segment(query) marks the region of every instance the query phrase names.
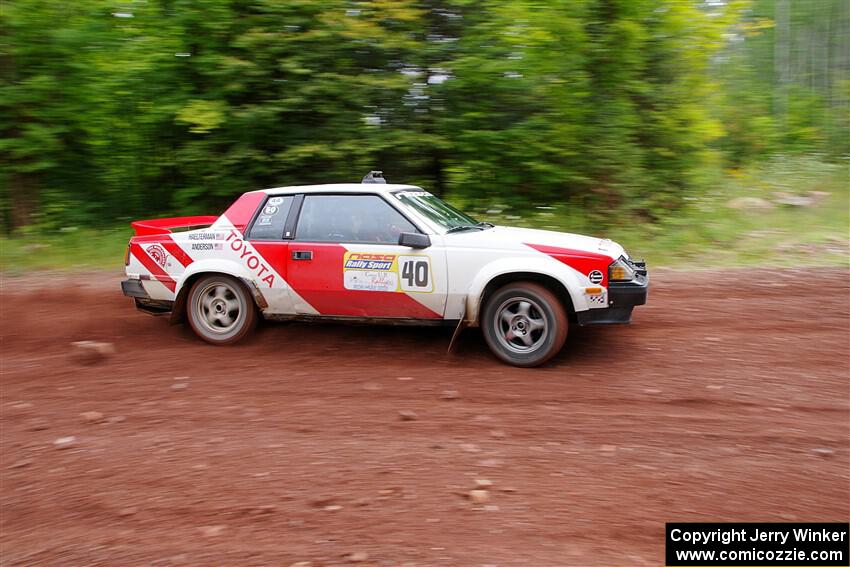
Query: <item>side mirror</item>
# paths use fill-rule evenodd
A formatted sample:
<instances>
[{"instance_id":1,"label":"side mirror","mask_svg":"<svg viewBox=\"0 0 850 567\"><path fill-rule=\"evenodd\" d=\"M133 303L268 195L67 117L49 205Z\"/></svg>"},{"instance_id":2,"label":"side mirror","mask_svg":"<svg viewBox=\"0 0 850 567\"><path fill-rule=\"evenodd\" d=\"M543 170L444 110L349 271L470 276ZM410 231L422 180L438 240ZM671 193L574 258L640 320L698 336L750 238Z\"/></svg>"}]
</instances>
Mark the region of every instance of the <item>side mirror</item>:
<instances>
[{"instance_id":1,"label":"side mirror","mask_svg":"<svg viewBox=\"0 0 850 567\"><path fill-rule=\"evenodd\" d=\"M400 233L398 245L405 246L418 249L430 247L431 245L430 237L428 235L424 234L408 232Z\"/></svg>"}]
</instances>

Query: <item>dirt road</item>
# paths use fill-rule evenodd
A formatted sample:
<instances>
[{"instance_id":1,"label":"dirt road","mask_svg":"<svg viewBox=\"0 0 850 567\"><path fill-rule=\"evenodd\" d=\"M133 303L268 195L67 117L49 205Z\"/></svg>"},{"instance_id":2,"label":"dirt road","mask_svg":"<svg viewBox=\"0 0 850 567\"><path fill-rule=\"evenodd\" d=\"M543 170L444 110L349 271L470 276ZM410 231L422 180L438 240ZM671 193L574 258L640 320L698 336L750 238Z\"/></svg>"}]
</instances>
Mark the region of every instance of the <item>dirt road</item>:
<instances>
[{"instance_id":1,"label":"dirt road","mask_svg":"<svg viewBox=\"0 0 850 567\"><path fill-rule=\"evenodd\" d=\"M662 565L665 521L847 521L850 516L849 272L845 270L768 271L763 269L697 273L655 272L649 304L636 310L633 326L572 330L566 350L548 367L526 371L495 362L476 331L466 331L456 356L444 354L452 330L267 325L247 345L218 349L197 341L188 330L136 312L117 288L118 276L5 279L2 300L2 470L1 564L6 565L275 565L309 561L314 565L459 566ZM99 365L83 366L69 358L70 342L89 339L113 342L117 353ZM487 501L476 505L466 497L479 480L491 481Z\"/></svg>"}]
</instances>

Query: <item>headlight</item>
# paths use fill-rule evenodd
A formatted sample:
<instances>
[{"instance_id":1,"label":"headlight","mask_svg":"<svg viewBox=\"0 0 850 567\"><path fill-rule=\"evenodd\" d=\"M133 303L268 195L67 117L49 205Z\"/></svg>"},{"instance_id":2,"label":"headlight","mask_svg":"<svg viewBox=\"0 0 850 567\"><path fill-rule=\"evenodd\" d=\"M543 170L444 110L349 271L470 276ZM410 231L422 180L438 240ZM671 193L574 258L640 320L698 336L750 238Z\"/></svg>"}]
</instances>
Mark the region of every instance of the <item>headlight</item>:
<instances>
[{"instance_id":1,"label":"headlight","mask_svg":"<svg viewBox=\"0 0 850 567\"><path fill-rule=\"evenodd\" d=\"M617 260L610 264L608 269L609 275L609 281L632 281L635 277L635 271L631 265L627 262L625 258L621 256Z\"/></svg>"}]
</instances>

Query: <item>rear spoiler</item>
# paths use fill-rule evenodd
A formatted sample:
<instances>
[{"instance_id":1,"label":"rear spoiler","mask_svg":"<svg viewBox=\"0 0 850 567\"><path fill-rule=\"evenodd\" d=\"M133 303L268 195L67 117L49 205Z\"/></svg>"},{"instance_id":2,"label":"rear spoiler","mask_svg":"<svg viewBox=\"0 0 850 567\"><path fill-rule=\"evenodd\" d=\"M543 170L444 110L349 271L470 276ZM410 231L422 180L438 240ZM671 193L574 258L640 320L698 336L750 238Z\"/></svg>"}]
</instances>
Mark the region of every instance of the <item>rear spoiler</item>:
<instances>
[{"instance_id":1,"label":"rear spoiler","mask_svg":"<svg viewBox=\"0 0 850 567\"><path fill-rule=\"evenodd\" d=\"M171 229L180 228L184 229L205 227L213 224L219 218L216 216L189 216L185 217L178 217L135 221L130 224L134 230L137 236L167 234L171 232Z\"/></svg>"}]
</instances>

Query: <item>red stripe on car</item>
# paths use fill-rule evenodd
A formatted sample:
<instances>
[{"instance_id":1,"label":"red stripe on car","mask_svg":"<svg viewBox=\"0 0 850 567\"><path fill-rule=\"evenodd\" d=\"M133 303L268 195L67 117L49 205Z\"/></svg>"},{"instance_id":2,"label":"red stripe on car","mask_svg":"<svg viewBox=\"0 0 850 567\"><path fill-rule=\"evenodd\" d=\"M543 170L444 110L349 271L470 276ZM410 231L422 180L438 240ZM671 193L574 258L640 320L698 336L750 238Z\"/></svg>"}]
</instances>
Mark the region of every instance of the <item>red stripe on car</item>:
<instances>
[{"instance_id":1,"label":"red stripe on car","mask_svg":"<svg viewBox=\"0 0 850 567\"><path fill-rule=\"evenodd\" d=\"M595 270L601 271L603 278L599 285L607 286L608 282L608 267L613 260L609 255L602 254L579 250L534 244L523 243L533 249L546 254L580 272L586 276Z\"/></svg>"},{"instance_id":2,"label":"red stripe on car","mask_svg":"<svg viewBox=\"0 0 850 567\"><path fill-rule=\"evenodd\" d=\"M262 203L266 196L265 192L250 192L244 194L231 205L224 214L227 218L238 231L244 233L248 224L253 217L259 205Z\"/></svg>"},{"instance_id":3,"label":"red stripe on car","mask_svg":"<svg viewBox=\"0 0 850 567\"><path fill-rule=\"evenodd\" d=\"M270 268L274 270L286 281L287 275L287 260L289 253L289 246L288 241L279 241L275 242L261 241L249 241L260 257L267 263Z\"/></svg>"},{"instance_id":4,"label":"red stripe on car","mask_svg":"<svg viewBox=\"0 0 850 567\"><path fill-rule=\"evenodd\" d=\"M131 252L154 277L168 289L174 293L176 286L175 280L169 276L159 264L137 243L131 242Z\"/></svg>"},{"instance_id":5,"label":"red stripe on car","mask_svg":"<svg viewBox=\"0 0 850 567\"><path fill-rule=\"evenodd\" d=\"M188 267L194 260L169 236L162 238L160 243L171 255L185 267Z\"/></svg>"}]
</instances>

